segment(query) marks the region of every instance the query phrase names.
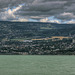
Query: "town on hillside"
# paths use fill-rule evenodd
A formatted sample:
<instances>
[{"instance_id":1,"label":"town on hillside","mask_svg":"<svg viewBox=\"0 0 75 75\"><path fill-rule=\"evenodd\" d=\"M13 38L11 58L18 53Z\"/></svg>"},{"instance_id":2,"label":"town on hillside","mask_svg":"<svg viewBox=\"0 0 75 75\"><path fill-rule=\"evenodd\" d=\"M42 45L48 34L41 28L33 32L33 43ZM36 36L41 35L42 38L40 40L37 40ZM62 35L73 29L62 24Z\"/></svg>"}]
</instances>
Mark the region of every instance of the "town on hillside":
<instances>
[{"instance_id":1,"label":"town on hillside","mask_svg":"<svg viewBox=\"0 0 75 75\"><path fill-rule=\"evenodd\" d=\"M3 55L1 54L8 55L12 55L10 54L15 55L75 55L75 25L73 24L62 24L48 23L32 22L5 22L1 21L0 24L0 54Z\"/></svg>"}]
</instances>

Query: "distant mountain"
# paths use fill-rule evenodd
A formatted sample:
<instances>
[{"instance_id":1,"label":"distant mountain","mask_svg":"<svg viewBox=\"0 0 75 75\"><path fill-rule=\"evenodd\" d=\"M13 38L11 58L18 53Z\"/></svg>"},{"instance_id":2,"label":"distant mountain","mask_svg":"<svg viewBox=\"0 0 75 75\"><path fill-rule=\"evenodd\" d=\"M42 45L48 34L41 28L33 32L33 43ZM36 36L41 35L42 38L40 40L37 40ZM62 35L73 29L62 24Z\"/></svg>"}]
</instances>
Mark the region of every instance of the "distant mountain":
<instances>
[{"instance_id":1,"label":"distant mountain","mask_svg":"<svg viewBox=\"0 0 75 75\"><path fill-rule=\"evenodd\" d=\"M75 24L61 24L51 23L47 23L33 22L12 22L4 21L0 21L0 39L8 38L8 39L23 38L38 38L42 37L40 38L55 36L69 36L71 33L71 35L75 34Z\"/></svg>"}]
</instances>

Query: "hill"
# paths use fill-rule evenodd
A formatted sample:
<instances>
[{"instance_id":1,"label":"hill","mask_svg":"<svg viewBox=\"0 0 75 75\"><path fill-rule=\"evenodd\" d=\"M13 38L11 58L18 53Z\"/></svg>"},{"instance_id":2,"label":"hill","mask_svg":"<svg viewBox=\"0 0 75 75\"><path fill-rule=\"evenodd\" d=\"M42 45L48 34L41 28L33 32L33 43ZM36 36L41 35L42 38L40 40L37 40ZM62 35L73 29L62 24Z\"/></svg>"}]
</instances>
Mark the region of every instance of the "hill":
<instances>
[{"instance_id":1,"label":"hill","mask_svg":"<svg viewBox=\"0 0 75 75\"><path fill-rule=\"evenodd\" d=\"M70 32L72 35L75 34L75 25L73 24L62 24L48 23L33 22L14 22L0 21L0 39L6 38L11 39L19 38L17 39L22 38L38 38L42 37L40 38L55 36L69 36Z\"/></svg>"},{"instance_id":2,"label":"hill","mask_svg":"<svg viewBox=\"0 0 75 75\"><path fill-rule=\"evenodd\" d=\"M48 23L32 22L14 22L0 21L0 54L13 54L28 55L59 55L57 54L64 55L75 55L75 40L74 36L75 32L75 24L64 24Z\"/></svg>"}]
</instances>

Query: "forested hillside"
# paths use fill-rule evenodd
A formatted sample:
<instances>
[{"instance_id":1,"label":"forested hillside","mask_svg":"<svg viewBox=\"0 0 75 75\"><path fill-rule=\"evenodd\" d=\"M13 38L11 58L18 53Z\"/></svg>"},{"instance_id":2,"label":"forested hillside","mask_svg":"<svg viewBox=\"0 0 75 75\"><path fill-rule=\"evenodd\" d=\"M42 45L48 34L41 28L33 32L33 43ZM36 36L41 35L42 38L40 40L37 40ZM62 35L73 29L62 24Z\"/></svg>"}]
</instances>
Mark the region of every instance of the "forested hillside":
<instances>
[{"instance_id":1,"label":"forested hillside","mask_svg":"<svg viewBox=\"0 0 75 75\"><path fill-rule=\"evenodd\" d=\"M34 22L2 22L1 20L0 25L0 39L6 38L10 39L19 38L29 38L27 37L32 38L34 37L35 38L43 37L42 38L46 37L55 36L69 36L69 34L75 34L75 25L73 24L61 24L47 23L42 23L38 22L40 23Z\"/></svg>"}]
</instances>

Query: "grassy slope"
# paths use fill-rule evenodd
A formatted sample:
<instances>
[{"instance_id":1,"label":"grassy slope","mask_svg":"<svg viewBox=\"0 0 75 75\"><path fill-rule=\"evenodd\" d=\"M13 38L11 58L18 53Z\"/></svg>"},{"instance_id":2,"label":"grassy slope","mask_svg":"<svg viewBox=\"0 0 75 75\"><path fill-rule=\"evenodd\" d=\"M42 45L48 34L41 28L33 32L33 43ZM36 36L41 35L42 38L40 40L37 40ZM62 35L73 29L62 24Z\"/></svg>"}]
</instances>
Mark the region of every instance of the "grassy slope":
<instances>
[{"instance_id":1,"label":"grassy slope","mask_svg":"<svg viewBox=\"0 0 75 75\"><path fill-rule=\"evenodd\" d=\"M75 75L75 57L73 56L12 56L6 55L8 56L4 55L6 56L1 55L0 58L0 75Z\"/></svg>"}]
</instances>

